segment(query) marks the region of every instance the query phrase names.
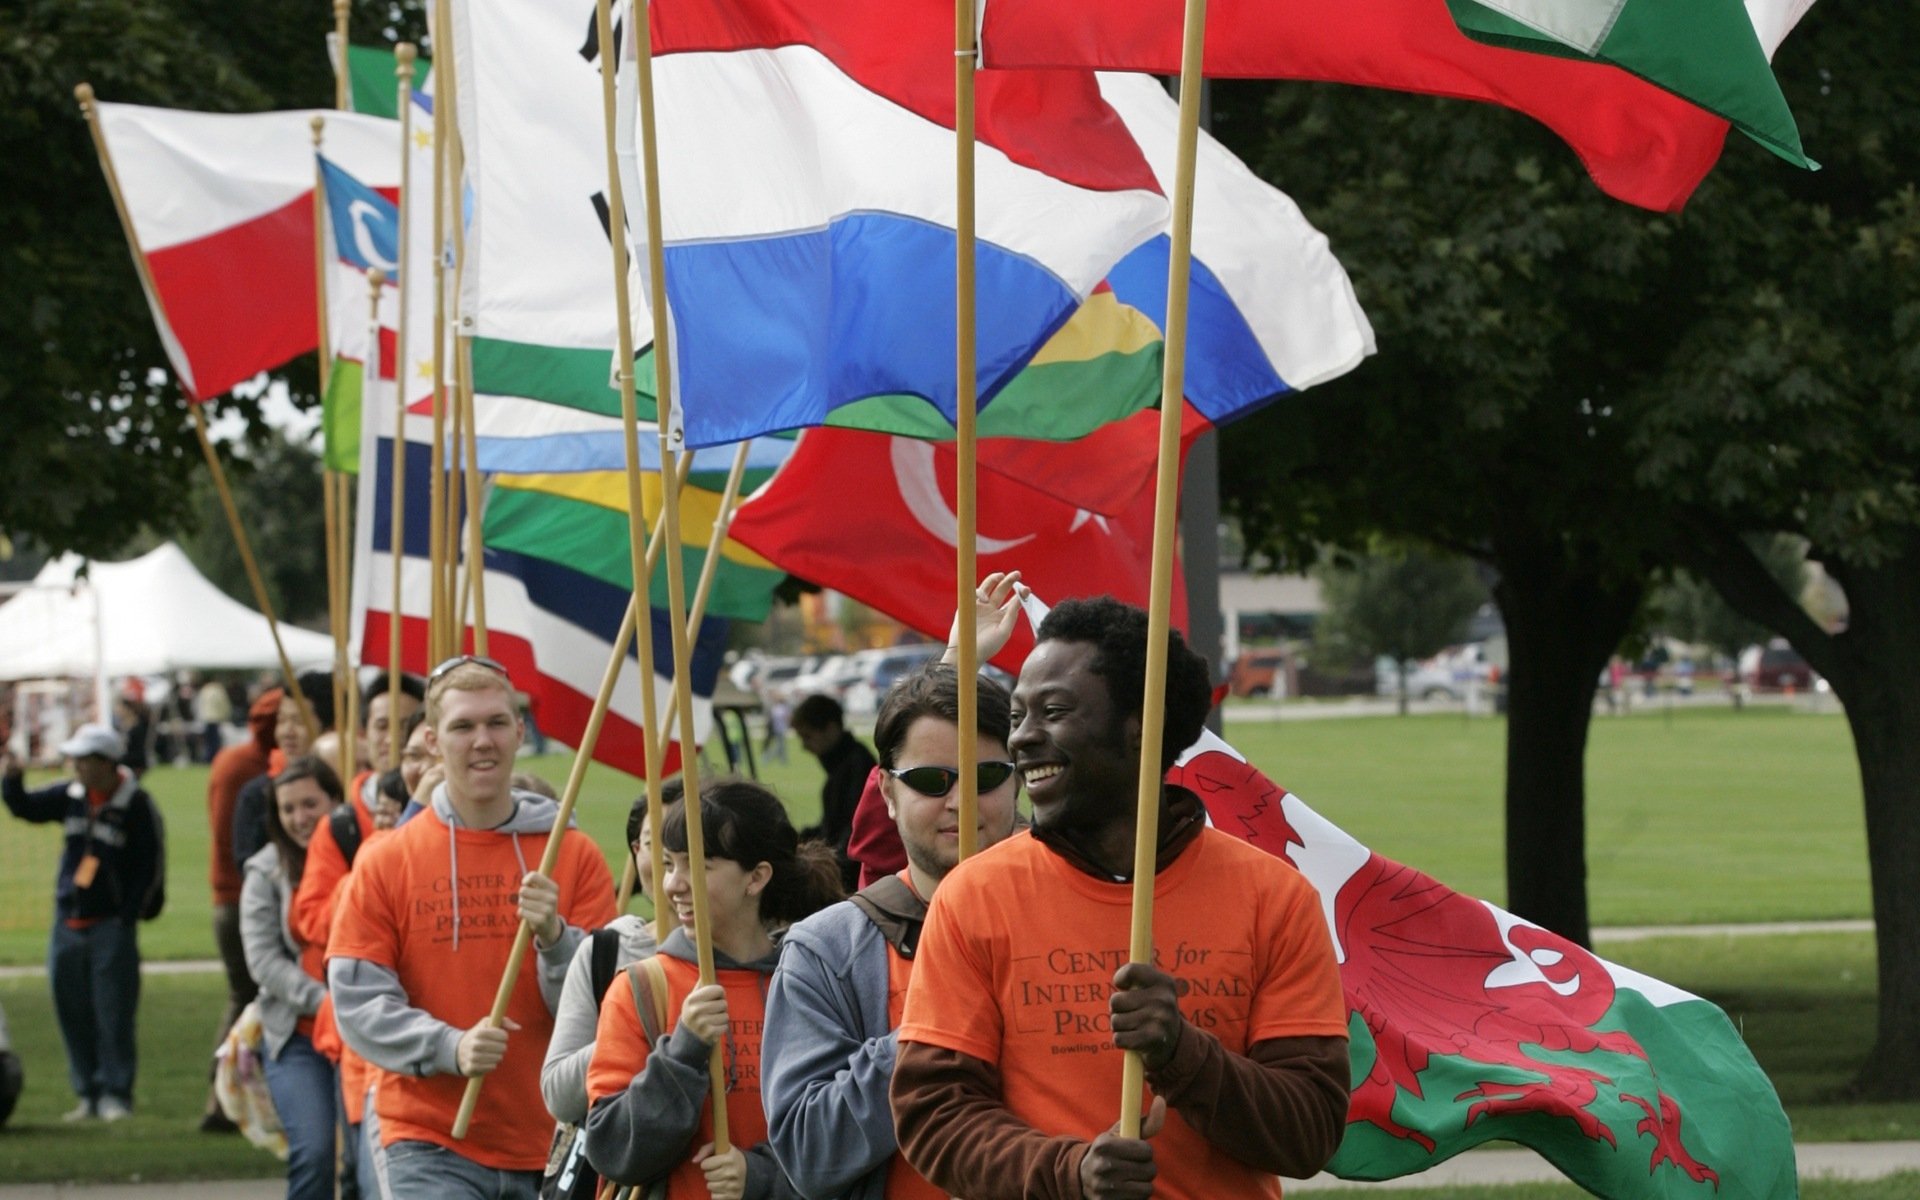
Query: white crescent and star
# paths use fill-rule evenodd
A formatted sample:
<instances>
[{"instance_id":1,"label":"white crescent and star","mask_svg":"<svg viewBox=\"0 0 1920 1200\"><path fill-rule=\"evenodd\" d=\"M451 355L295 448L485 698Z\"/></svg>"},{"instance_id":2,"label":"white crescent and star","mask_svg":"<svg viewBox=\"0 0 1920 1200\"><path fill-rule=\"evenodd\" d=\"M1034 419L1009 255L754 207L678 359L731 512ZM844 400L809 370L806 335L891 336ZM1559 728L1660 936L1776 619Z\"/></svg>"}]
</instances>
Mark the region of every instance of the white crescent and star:
<instances>
[{"instance_id":1,"label":"white crescent and star","mask_svg":"<svg viewBox=\"0 0 1920 1200\"><path fill-rule=\"evenodd\" d=\"M382 218L381 210L371 202L363 199L355 199L348 204L348 213L352 226L354 242L360 254L366 261L387 272L397 270L398 263L380 254L369 224L373 220Z\"/></svg>"},{"instance_id":2,"label":"white crescent and star","mask_svg":"<svg viewBox=\"0 0 1920 1200\"><path fill-rule=\"evenodd\" d=\"M949 546L957 546L957 517L940 490L935 473L933 444L921 440L896 436L890 439L890 460L900 495L914 519L928 532ZM1009 539L992 538L976 532L977 554L1003 553L1033 539L1035 534ZM1110 536L1112 532L1106 516L1078 507L1067 532L1074 533L1090 522L1097 524L1102 532Z\"/></svg>"}]
</instances>

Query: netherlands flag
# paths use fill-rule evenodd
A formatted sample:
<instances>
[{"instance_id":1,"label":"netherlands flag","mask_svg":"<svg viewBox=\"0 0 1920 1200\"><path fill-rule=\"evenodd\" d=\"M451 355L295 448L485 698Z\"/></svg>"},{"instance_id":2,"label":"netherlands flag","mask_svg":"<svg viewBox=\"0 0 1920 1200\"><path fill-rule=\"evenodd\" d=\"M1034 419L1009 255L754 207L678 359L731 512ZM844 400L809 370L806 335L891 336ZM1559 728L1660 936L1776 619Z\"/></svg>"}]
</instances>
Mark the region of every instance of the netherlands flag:
<instances>
[{"instance_id":1,"label":"netherlands flag","mask_svg":"<svg viewBox=\"0 0 1920 1200\"><path fill-rule=\"evenodd\" d=\"M713 0L656 7L651 16L664 256L676 378L688 443L700 447L824 422L832 410L874 395L920 395L950 421L956 416L954 318L956 196L951 11L927 3L877 4L870 0ZM1042 71L980 75L977 104L977 363L980 398L991 398L1088 296L1116 261L1163 229L1168 207L1150 166L1091 73ZM629 152L627 195L637 209L645 195Z\"/></svg>"}]
</instances>

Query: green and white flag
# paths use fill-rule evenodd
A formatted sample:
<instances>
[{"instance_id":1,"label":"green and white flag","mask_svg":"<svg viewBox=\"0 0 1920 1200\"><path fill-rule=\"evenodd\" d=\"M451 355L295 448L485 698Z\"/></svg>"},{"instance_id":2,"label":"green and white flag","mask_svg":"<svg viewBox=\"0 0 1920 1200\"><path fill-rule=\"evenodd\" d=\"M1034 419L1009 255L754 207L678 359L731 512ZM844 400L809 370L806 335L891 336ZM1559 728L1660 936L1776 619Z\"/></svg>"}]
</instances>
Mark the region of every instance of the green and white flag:
<instances>
[{"instance_id":1,"label":"green and white flag","mask_svg":"<svg viewBox=\"0 0 1920 1200\"><path fill-rule=\"evenodd\" d=\"M1617 66L1723 118L1783 159L1807 168L1818 168L1804 153L1795 121L1769 65L1775 50L1811 6L1814 0L1679 0L1447 0L1456 23L1465 35L1481 42L1525 51L1598 61Z\"/></svg>"}]
</instances>

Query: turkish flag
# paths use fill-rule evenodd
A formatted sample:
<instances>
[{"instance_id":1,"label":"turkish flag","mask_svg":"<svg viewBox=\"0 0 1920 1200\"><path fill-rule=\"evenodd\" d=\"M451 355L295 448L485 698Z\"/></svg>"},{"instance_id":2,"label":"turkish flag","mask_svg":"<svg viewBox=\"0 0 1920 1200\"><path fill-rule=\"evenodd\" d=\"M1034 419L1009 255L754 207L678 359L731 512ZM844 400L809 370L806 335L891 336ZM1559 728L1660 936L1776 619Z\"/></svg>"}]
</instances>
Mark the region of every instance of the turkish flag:
<instances>
[{"instance_id":1,"label":"turkish flag","mask_svg":"<svg viewBox=\"0 0 1920 1200\"><path fill-rule=\"evenodd\" d=\"M1158 456L1159 410L1149 408L1104 425L1070 444L1076 448L1070 472L1059 472L1063 443L1023 438L999 437L981 438L977 445L978 464L983 473L991 471L1020 480L1058 500L1108 517L1129 512L1140 491L1153 482ZM1183 403L1181 442L1183 456L1194 440L1214 426L1191 402Z\"/></svg>"},{"instance_id":2,"label":"turkish flag","mask_svg":"<svg viewBox=\"0 0 1920 1200\"><path fill-rule=\"evenodd\" d=\"M794 575L846 594L933 638L947 637L956 604L957 521L954 510L955 455L950 444L826 427L804 431L792 456L763 488L740 507L729 529L730 536ZM1123 512L1103 516L1008 475L982 468L977 481L977 562L980 575L1019 569L1027 586L1049 599L1106 594L1142 607L1148 602L1155 489L1139 485ZM1083 469L1089 453L1082 442L1030 442L1017 457L1038 479L1067 479ZM1015 671L1032 647L1032 633L1022 621L994 663ZM1184 633L1186 626L1185 590L1177 560L1170 621ZM1150 448L1158 433L1151 422L1121 423L1135 439L1144 438Z\"/></svg>"}]
</instances>

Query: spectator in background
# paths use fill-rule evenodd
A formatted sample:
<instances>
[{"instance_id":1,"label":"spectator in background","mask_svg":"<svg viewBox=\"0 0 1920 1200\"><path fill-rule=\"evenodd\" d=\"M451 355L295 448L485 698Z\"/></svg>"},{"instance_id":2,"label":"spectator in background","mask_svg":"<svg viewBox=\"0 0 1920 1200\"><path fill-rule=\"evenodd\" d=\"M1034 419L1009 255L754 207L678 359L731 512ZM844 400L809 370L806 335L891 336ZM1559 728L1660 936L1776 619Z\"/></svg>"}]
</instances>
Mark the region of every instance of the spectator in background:
<instances>
[{"instance_id":1,"label":"spectator in background","mask_svg":"<svg viewBox=\"0 0 1920 1200\"><path fill-rule=\"evenodd\" d=\"M784 696L772 700L767 707L767 728L762 750L768 763L778 762L784 764L788 762L787 737L792 715L792 706Z\"/></svg>"},{"instance_id":2,"label":"spectator in background","mask_svg":"<svg viewBox=\"0 0 1920 1200\"><path fill-rule=\"evenodd\" d=\"M872 753L844 728L844 711L838 702L822 694L806 697L793 711L792 728L803 747L818 759L827 776L821 791L821 819L818 826L802 832L803 838L816 838L829 844L845 865L855 810L876 761ZM844 871L851 879L855 873Z\"/></svg>"},{"instance_id":3,"label":"spectator in background","mask_svg":"<svg viewBox=\"0 0 1920 1200\"><path fill-rule=\"evenodd\" d=\"M243 881L234 850L235 813L240 793L247 785L268 775L277 746L276 729L284 694L277 687L262 694L248 711L249 738L223 749L214 758L208 777L207 808L209 827L209 878L213 902L212 928L227 980L228 998L215 1041L216 1048L223 1042L240 1011L255 998L257 989L247 967L239 929L239 902ZM202 1132L236 1133L237 1127L224 1115L210 1087L200 1125Z\"/></svg>"},{"instance_id":4,"label":"spectator in background","mask_svg":"<svg viewBox=\"0 0 1920 1200\"><path fill-rule=\"evenodd\" d=\"M87 723L59 747L71 763L75 777L32 792L25 790L20 766L10 754L0 754L0 797L15 816L33 823L62 822L66 834L57 874L54 924L47 958L54 1004L68 1058L70 1082L81 1103L64 1118L115 1121L131 1115L136 1062L134 1026L140 987L137 923L150 909L160 874L160 824L151 799L119 764L125 744L110 726Z\"/></svg>"},{"instance_id":5,"label":"spectator in background","mask_svg":"<svg viewBox=\"0 0 1920 1200\"><path fill-rule=\"evenodd\" d=\"M145 702L130 694L123 694L115 700L115 723L126 742L127 750L122 764L138 778L144 775L151 761L152 725Z\"/></svg>"},{"instance_id":6,"label":"spectator in background","mask_svg":"<svg viewBox=\"0 0 1920 1200\"><path fill-rule=\"evenodd\" d=\"M243 786L236 801L231 832L234 862L244 863L268 843L268 811L273 803L271 775L276 775L288 760L314 752L316 737L330 731L334 721L331 675L318 671L301 674L295 682L312 713L318 729L310 732L299 707L292 697L284 697L276 714L275 730L276 750L270 755L269 772Z\"/></svg>"},{"instance_id":7,"label":"spectator in background","mask_svg":"<svg viewBox=\"0 0 1920 1200\"><path fill-rule=\"evenodd\" d=\"M233 718L233 707L231 698L223 685L209 679L194 692L193 715L198 727L200 746L195 761L209 764L223 746L225 725Z\"/></svg>"},{"instance_id":8,"label":"spectator in background","mask_svg":"<svg viewBox=\"0 0 1920 1200\"><path fill-rule=\"evenodd\" d=\"M308 844L344 796L334 770L315 756L291 758L273 780L274 803L268 808L269 843L244 863L241 927L248 968L259 984L265 1077L288 1143L286 1186L287 1200L334 1200L337 1093L334 1065L314 1048L315 1018L327 993L323 984L324 946L303 944L288 927L289 906L304 869Z\"/></svg>"}]
</instances>

